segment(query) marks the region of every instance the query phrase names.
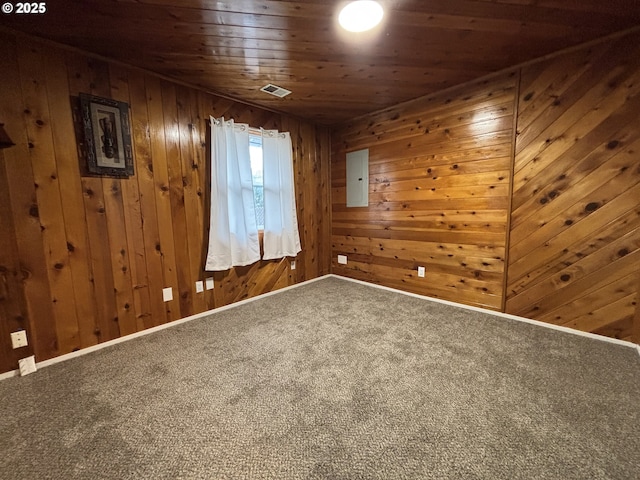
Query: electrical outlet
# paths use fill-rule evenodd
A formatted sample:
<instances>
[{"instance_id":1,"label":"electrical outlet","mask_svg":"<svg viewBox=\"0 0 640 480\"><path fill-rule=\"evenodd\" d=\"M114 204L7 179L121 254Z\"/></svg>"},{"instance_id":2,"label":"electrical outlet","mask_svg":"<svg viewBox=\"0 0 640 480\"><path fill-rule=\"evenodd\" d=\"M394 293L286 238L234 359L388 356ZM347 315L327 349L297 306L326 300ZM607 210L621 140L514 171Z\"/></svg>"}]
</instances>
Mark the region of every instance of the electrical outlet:
<instances>
[{"instance_id":1,"label":"electrical outlet","mask_svg":"<svg viewBox=\"0 0 640 480\"><path fill-rule=\"evenodd\" d=\"M195 283L195 287L196 293L202 293L204 290L204 285L203 281L196 281Z\"/></svg>"},{"instance_id":2,"label":"electrical outlet","mask_svg":"<svg viewBox=\"0 0 640 480\"><path fill-rule=\"evenodd\" d=\"M207 290L212 290L214 287L214 281L213 277L210 277L205 280L206 291Z\"/></svg>"},{"instance_id":3,"label":"electrical outlet","mask_svg":"<svg viewBox=\"0 0 640 480\"><path fill-rule=\"evenodd\" d=\"M417 270L418 270L418 277L425 277L425 267L423 266L419 266Z\"/></svg>"},{"instance_id":4,"label":"electrical outlet","mask_svg":"<svg viewBox=\"0 0 640 480\"><path fill-rule=\"evenodd\" d=\"M162 292L163 294L163 301L166 302L174 300L173 299L173 295L171 286L166 288L164 288Z\"/></svg>"},{"instance_id":5,"label":"electrical outlet","mask_svg":"<svg viewBox=\"0 0 640 480\"><path fill-rule=\"evenodd\" d=\"M37 368L35 362L35 357L34 355L18 360L20 375L24 376L37 371Z\"/></svg>"},{"instance_id":6,"label":"electrical outlet","mask_svg":"<svg viewBox=\"0 0 640 480\"><path fill-rule=\"evenodd\" d=\"M292 261L291 262L291 270L295 270L296 268L296 261L294 260Z\"/></svg>"},{"instance_id":7,"label":"electrical outlet","mask_svg":"<svg viewBox=\"0 0 640 480\"><path fill-rule=\"evenodd\" d=\"M27 346L28 342L25 329L18 331L10 333L12 344L12 348L15 349Z\"/></svg>"},{"instance_id":8,"label":"electrical outlet","mask_svg":"<svg viewBox=\"0 0 640 480\"><path fill-rule=\"evenodd\" d=\"M345 255L338 255L338 263L341 264L347 264L347 256Z\"/></svg>"}]
</instances>

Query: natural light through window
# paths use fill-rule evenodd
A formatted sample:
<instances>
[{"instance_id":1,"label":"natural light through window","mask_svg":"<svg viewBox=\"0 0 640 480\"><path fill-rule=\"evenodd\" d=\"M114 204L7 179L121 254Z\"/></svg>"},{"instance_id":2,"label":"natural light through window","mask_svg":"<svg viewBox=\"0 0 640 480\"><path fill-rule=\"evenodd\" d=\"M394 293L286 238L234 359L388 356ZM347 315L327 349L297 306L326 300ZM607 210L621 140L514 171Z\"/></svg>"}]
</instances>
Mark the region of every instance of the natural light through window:
<instances>
[{"instance_id":1,"label":"natural light through window","mask_svg":"<svg viewBox=\"0 0 640 480\"><path fill-rule=\"evenodd\" d=\"M264 198L263 175L263 163L262 140L261 136L252 134L250 134L250 143L249 148L250 154L253 188L257 227L260 231L264 229Z\"/></svg>"}]
</instances>

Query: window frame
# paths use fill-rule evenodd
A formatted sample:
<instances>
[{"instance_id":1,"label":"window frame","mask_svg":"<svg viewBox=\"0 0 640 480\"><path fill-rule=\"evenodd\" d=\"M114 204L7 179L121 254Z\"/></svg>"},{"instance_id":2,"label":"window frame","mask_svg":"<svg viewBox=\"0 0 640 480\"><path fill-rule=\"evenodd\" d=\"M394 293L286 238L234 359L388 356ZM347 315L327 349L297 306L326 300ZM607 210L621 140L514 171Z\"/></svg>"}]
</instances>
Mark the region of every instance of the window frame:
<instances>
[{"instance_id":1,"label":"window frame","mask_svg":"<svg viewBox=\"0 0 640 480\"><path fill-rule=\"evenodd\" d=\"M254 197L254 208L256 215L256 222L261 242L264 231L264 184L262 179L262 184L257 186L262 187L262 222L258 222L258 204L256 196L256 185L254 182L255 175L254 166L254 158L252 154L255 150L252 150L252 148L260 147L261 177L263 180L264 162L262 155L262 134L260 130L254 129L249 129L249 141L252 177L252 182Z\"/></svg>"}]
</instances>

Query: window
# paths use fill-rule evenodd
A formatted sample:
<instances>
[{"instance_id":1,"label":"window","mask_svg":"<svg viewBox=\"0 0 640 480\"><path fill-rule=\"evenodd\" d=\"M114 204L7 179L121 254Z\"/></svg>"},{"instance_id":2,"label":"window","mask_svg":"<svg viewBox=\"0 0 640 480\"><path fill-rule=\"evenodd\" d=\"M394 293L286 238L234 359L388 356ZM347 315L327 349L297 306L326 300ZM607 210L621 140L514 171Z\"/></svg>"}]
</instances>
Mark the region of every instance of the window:
<instances>
[{"instance_id":1,"label":"window","mask_svg":"<svg viewBox=\"0 0 640 480\"><path fill-rule=\"evenodd\" d=\"M255 210L257 227L260 231L264 229L264 195L263 172L263 162L262 139L261 135L250 134L250 143L249 147L251 164Z\"/></svg>"},{"instance_id":2,"label":"window","mask_svg":"<svg viewBox=\"0 0 640 480\"><path fill-rule=\"evenodd\" d=\"M293 148L289 132L251 129L247 124L237 124L232 120L210 118L211 124L211 198L209 240L205 269L213 271L227 270L232 267L250 265L261 259L266 260L281 259L285 257L294 257L301 251L296 212L293 164ZM248 180L252 181L251 195L247 196Z\"/></svg>"}]
</instances>

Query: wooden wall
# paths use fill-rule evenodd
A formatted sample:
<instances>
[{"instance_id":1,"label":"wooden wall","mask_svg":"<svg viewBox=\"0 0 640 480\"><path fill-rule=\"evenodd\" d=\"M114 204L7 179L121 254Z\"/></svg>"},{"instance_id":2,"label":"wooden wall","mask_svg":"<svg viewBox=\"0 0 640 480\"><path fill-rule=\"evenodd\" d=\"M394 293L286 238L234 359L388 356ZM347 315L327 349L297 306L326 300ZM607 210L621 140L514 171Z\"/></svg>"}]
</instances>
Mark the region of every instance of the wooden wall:
<instances>
[{"instance_id":1,"label":"wooden wall","mask_svg":"<svg viewBox=\"0 0 640 480\"><path fill-rule=\"evenodd\" d=\"M11 203L9 195L9 185L5 169L0 167L0 337L3 341L3 345L9 344L9 348L0 348L0 368L9 365L17 365L19 359L34 354L32 345L15 350L11 350L10 333L22 329L27 323L26 305L21 280L23 274L17 255L17 243L11 210ZM4 150L0 150L0 166L4 161Z\"/></svg>"},{"instance_id":2,"label":"wooden wall","mask_svg":"<svg viewBox=\"0 0 640 480\"><path fill-rule=\"evenodd\" d=\"M330 134L326 128L214 96L131 69L6 33L0 33L0 57L4 60L0 75L0 122L17 145L0 152L0 301L0 373L17 367L17 359L34 352L40 361L328 273L330 268L329 179ZM299 226L303 251L297 256L297 268L291 271L289 259L265 262L214 274L203 272L208 224L207 122L210 114L264 127L290 131L293 140ZM81 91L130 103L135 154L135 176L129 179L98 178L80 175L71 98ZM12 351L8 333L22 327L27 329L31 346ZM215 290L195 293L195 282L212 276L215 280ZM173 287L174 301L162 302L162 288Z\"/></svg>"},{"instance_id":3,"label":"wooden wall","mask_svg":"<svg viewBox=\"0 0 640 480\"><path fill-rule=\"evenodd\" d=\"M332 266L335 273L431 296L477 305L583 330L640 342L640 61L640 36L636 33L526 66L512 74L508 73L435 96L419 99L351 122L334 131L332 150ZM345 208L345 153L363 148L370 149L370 206L362 208ZM348 255L348 265L337 265L337 254ZM426 278L417 278L418 265L426 266Z\"/></svg>"},{"instance_id":4,"label":"wooden wall","mask_svg":"<svg viewBox=\"0 0 640 480\"><path fill-rule=\"evenodd\" d=\"M40 361L333 271L340 274L427 295L500 310L571 327L640 342L640 162L639 35L611 41L439 94L354 120L334 132L330 170L329 131L303 121L216 97L154 76L2 32L0 50L6 66L0 70L0 120L17 146L0 151L0 344L0 373L16 368L17 360L34 352ZM265 262L212 275L202 271L207 224L206 122L209 114L292 132L302 250L292 271L288 261ZM136 177L126 180L81 176L71 101L80 91L127 101L131 107L136 166ZM370 148L370 207L345 208L345 153L363 148ZM8 333L27 328L31 346L12 351ZM193 282L214 276L215 290L196 295ZM174 287L174 301L162 303L161 289ZM337 265L337 254L348 255L348 265ZM427 268L426 278L416 277L419 264Z\"/></svg>"},{"instance_id":5,"label":"wooden wall","mask_svg":"<svg viewBox=\"0 0 640 480\"><path fill-rule=\"evenodd\" d=\"M410 102L354 121L335 131L332 149L332 215L333 272L421 294L499 310L502 306L509 195L515 100L518 76L509 72L489 81ZM369 148L369 207L346 208L346 152ZM338 254L348 255L348 264L339 266L336 260ZM417 276L417 266L426 266L426 277Z\"/></svg>"},{"instance_id":6,"label":"wooden wall","mask_svg":"<svg viewBox=\"0 0 640 480\"><path fill-rule=\"evenodd\" d=\"M507 312L552 323L631 340L640 282L640 76L640 35L636 34L534 65L523 70L519 100L508 275Z\"/></svg>"}]
</instances>

